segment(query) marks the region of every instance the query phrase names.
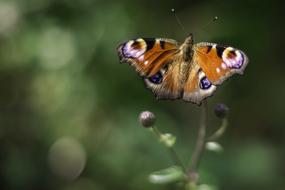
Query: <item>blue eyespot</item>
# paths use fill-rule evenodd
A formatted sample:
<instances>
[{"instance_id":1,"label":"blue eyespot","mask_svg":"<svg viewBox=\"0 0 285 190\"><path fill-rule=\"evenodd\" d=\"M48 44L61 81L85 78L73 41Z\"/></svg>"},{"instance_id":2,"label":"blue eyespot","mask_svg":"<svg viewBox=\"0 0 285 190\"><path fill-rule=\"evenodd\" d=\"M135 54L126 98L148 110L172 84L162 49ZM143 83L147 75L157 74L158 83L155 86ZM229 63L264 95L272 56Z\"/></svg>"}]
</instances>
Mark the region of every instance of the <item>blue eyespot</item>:
<instances>
[{"instance_id":1,"label":"blue eyespot","mask_svg":"<svg viewBox=\"0 0 285 190\"><path fill-rule=\"evenodd\" d=\"M241 59L237 60L236 61L233 65L232 67L236 69L240 69L243 65L244 61L244 56L242 52L241 54Z\"/></svg>"},{"instance_id":2,"label":"blue eyespot","mask_svg":"<svg viewBox=\"0 0 285 190\"><path fill-rule=\"evenodd\" d=\"M204 90L209 89L212 85L210 81L209 81L207 77L203 77L200 81L200 88Z\"/></svg>"},{"instance_id":3,"label":"blue eyespot","mask_svg":"<svg viewBox=\"0 0 285 190\"><path fill-rule=\"evenodd\" d=\"M154 83L155 84L160 84L162 81L163 77L161 72L160 71L154 75L153 76L149 78L150 82Z\"/></svg>"}]
</instances>

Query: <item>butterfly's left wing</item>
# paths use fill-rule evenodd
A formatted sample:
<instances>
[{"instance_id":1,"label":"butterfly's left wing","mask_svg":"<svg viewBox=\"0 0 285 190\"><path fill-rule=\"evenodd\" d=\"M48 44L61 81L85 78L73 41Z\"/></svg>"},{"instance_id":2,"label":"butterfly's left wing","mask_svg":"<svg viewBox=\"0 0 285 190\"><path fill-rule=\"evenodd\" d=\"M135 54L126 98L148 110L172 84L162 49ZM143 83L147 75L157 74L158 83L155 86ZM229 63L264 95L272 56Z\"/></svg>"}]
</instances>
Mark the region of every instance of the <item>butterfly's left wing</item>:
<instances>
[{"instance_id":1,"label":"butterfly's left wing","mask_svg":"<svg viewBox=\"0 0 285 190\"><path fill-rule=\"evenodd\" d=\"M169 39L153 38L138 38L140 39L132 40L122 44L117 48L119 56L121 62L126 62L133 66L139 74L141 76L142 76L146 85L155 95L157 99L174 99L181 98L181 94L182 86L180 80L180 65L181 61L177 58L181 58L181 52L179 49L178 43L174 40Z\"/></svg>"},{"instance_id":2,"label":"butterfly's left wing","mask_svg":"<svg viewBox=\"0 0 285 190\"><path fill-rule=\"evenodd\" d=\"M178 50L178 45L176 41L171 39L151 38L137 38L139 39L131 40L119 45L117 49L120 60L120 62L126 62L135 67L136 71L143 77L149 77L153 76L158 73L158 71L166 65L172 62L174 56Z\"/></svg>"},{"instance_id":3,"label":"butterfly's left wing","mask_svg":"<svg viewBox=\"0 0 285 190\"><path fill-rule=\"evenodd\" d=\"M202 70L211 83L215 85L218 85L235 73L242 74L244 70L248 63L248 59L244 52L241 51L232 47L228 47L206 42L195 44L193 48L194 52L193 61L200 66Z\"/></svg>"}]
</instances>

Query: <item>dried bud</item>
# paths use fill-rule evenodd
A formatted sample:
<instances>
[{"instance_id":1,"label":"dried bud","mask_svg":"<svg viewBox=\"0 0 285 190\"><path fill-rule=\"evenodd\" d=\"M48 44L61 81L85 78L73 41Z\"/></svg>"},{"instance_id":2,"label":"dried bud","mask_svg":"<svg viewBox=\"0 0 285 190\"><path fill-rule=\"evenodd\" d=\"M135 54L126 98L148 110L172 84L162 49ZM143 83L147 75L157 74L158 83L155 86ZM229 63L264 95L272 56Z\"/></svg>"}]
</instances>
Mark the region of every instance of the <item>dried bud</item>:
<instances>
[{"instance_id":1,"label":"dried bud","mask_svg":"<svg viewBox=\"0 0 285 190\"><path fill-rule=\"evenodd\" d=\"M155 115L152 112L148 111L144 111L140 113L139 120L142 125L147 128L154 126L156 119Z\"/></svg>"},{"instance_id":2,"label":"dried bud","mask_svg":"<svg viewBox=\"0 0 285 190\"><path fill-rule=\"evenodd\" d=\"M214 108L214 111L217 117L222 119L226 117L229 111L229 109L225 104L221 103L217 104Z\"/></svg>"}]
</instances>

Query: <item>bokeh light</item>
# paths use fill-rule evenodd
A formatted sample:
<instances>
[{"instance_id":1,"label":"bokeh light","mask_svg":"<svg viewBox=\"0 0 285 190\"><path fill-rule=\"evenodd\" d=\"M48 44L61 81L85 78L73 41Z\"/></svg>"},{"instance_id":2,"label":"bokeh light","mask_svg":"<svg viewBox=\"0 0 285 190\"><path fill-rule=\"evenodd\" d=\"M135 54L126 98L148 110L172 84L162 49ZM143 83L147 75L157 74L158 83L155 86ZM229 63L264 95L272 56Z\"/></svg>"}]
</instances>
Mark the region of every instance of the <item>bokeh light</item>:
<instances>
[{"instance_id":1,"label":"bokeh light","mask_svg":"<svg viewBox=\"0 0 285 190\"><path fill-rule=\"evenodd\" d=\"M51 170L57 175L60 177L65 178L63 179L73 180L80 176L86 164L86 152L83 147L78 141L73 138L67 137L63 137L59 139L51 146L51 147L49 151L48 160L49 165Z\"/></svg>"},{"instance_id":2,"label":"bokeh light","mask_svg":"<svg viewBox=\"0 0 285 190\"><path fill-rule=\"evenodd\" d=\"M0 2L0 35L3 35L8 34L13 31L18 23L19 23L20 15L19 9L15 3L7 1L3 1L5 2Z\"/></svg>"}]
</instances>

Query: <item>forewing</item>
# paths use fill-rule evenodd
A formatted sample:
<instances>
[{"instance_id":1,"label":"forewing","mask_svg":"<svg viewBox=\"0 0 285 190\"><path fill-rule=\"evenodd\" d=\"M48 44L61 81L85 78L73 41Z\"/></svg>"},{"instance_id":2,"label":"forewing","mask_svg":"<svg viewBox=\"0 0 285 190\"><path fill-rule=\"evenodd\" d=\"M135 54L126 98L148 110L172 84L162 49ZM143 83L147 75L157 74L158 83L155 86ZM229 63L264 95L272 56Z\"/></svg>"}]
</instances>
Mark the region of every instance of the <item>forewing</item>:
<instances>
[{"instance_id":1,"label":"forewing","mask_svg":"<svg viewBox=\"0 0 285 190\"><path fill-rule=\"evenodd\" d=\"M244 70L248 63L248 59L246 55L240 50L236 49L232 47L222 46L215 44L203 42L196 44L193 48L194 52L193 61L200 66L202 70L211 83L218 85L235 73L242 74Z\"/></svg>"},{"instance_id":2,"label":"forewing","mask_svg":"<svg viewBox=\"0 0 285 190\"><path fill-rule=\"evenodd\" d=\"M136 71L141 75L139 76L145 76L149 77L155 75L162 68L169 63L173 62L173 56L177 53L178 49L178 45L175 40L167 39L145 38L137 38L139 39L132 40L124 43L118 46L117 50L118 50L119 57L121 62L126 62L135 67Z\"/></svg>"}]
</instances>

